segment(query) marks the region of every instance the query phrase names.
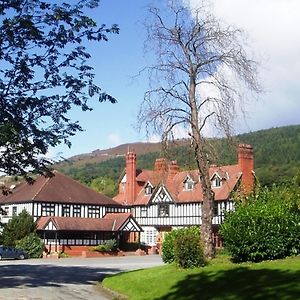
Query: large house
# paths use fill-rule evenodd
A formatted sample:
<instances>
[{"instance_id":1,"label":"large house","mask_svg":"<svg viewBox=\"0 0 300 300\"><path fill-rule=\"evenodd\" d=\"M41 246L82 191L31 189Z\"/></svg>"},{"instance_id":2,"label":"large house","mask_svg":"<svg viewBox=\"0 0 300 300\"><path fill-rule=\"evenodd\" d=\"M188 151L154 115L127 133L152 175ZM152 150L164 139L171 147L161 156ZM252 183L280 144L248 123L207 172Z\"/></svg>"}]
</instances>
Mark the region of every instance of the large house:
<instances>
[{"instance_id":1,"label":"large house","mask_svg":"<svg viewBox=\"0 0 300 300\"><path fill-rule=\"evenodd\" d=\"M201 224L202 191L198 170L184 171L180 171L178 164L175 161L169 162L161 158L156 160L153 170L139 170L136 166L136 154L132 152L128 152L126 156L126 172L119 184L119 194L113 199L118 203L130 209L133 216L143 230L140 236L140 241L150 246L156 245L158 241L163 239L165 233L175 228ZM239 188L247 193L252 190L254 183L254 169L253 150L250 145L240 144L238 150L238 161L236 165L218 166L211 166L209 172L212 187L215 194L215 202L213 223L217 232L218 225L224 220L224 212L229 211L234 209L234 202L232 198L232 193ZM217 246L220 242L217 234L214 235Z\"/></svg>"},{"instance_id":2,"label":"large house","mask_svg":"<svg viewBox=\"0 0 300 300\"><path fill-rule=\"evenodd\" d=\"M86 246L102 244L106 240L113 238L117 239L119 243L127 241L130 232L139 232L142 230L130 213L128 208L121 205L110 198L97 192L54 170L54 176L50 177L39 176L32 185L24 182L16 186L11 186L11 192L7 195L0 195L0 207L3 213L0 216L0 221L5 224L11 219L13 215L17 215L24 209L32 215L37 224L37 229L44 241L45 245L55 251L60 250L65 247L74 248L77 246Z\"/></svg>"},{"instance_id":3,"label":"large house","mask_svg":"<svg viewBox=\"0 0 300 300\"><path fill-rule=\"evenodd\" d=\"M24 183L11 187L11 192L7 195L0 195L0 207L3 213L0 217L0 222L5 223L14 215L19 213L24 209L32 215L37 223L37 229L48 248L56 251L66 247L73 248L100 244L109 239L116 238L120 246L129 241L141 242L147 246L155 246L163 240L165 233L173 229L194 225L201 225L202 205L202 190L198 170L180 171L178 164L174 161L170 162L162 158L156 160L153 170L141 170L137 169L136 153L128 152L126 156L126 163L125 174L119 184L119 194L113 199L102 195L56 171L52 177L39 176L32 185ZM234 165L222 166L211 166L209 173L212 187L215 194L215 204L213 222L217 233L217 226L223 221L225 211L234 210L233 192L240 188L247 193L252 190L254 183L254 171L253 150L251 146L243 144L238 147L238 163ZM219 244L218 235L214 234L215 244Z\"/></svg>"}]
</instances>

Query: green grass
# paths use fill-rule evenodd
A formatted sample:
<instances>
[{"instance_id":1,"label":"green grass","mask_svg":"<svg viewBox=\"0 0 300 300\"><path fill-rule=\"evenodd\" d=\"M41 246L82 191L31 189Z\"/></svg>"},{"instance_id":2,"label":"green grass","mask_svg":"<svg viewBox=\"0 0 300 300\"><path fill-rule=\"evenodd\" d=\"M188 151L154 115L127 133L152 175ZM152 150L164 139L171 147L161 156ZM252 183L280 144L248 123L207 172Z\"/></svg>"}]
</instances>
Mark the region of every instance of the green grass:
<instances>
[{"instance_id":1,"label":"green grass","mask_svg":"<svg viewBox=\"0 0 300 300\"><path fill-rule=\"evenodd\" d=\"M300 257L294 257L281 260L255 263L232 264L227 257L223 255L217 258L204 268L184 270L180 269L173 265L169 265L125 273L120 274L105 278L102 284L106 287L127 296L131 300L167 300L224 299L281 299L300 299Z\"/></svg>"}]
</instances>

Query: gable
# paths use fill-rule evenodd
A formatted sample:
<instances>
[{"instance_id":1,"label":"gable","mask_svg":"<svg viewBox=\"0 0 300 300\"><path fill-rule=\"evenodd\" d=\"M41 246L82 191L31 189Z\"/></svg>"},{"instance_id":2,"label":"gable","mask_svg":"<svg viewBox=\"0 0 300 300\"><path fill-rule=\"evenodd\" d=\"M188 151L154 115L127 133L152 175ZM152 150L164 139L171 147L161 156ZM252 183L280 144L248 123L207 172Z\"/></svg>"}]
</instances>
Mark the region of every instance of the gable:
<instances>
[{"instance_id":1,"label":"gable","mask_svg":"<svg viewBox=\"0 0 300 300\"><path fill-rule=\"evenodd\" d=\"M56 226L55 225L51 219L46 226L45 225L44 230L57 230Z\"/></svg>"},{"instance_id":2,"label":"gable","mask_svg":"<svg viewBox=\"0 0 300 300\"><path fill-rule=\"evenodd\" d=\"M141 232L142 230L142 229L138 224L133 218L128 218L126 222L119 228L119 231L136 232Z\"/></svg>"},{"instance_id":3,"label":"gable","mask_svg":"<svg viewBox=\"0 0 300 300\"><path fill-rule=\"evenodd\" d=\"M174 202L170 194L165 187L166 186L160 186L155 193L152 198L151 203L172 203Z\"/></svg>"}]
</instances>

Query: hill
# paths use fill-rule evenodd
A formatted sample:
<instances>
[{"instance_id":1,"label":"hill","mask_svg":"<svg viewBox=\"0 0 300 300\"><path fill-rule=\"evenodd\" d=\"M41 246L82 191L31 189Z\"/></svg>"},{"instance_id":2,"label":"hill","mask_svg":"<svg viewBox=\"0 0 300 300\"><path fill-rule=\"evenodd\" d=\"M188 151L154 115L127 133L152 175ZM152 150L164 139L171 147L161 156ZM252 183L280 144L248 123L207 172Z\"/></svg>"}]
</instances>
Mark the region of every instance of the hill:
<instances>
[{"instance_id":1,"label":"hill","mask_svg":"<svg viewBox=\"0 0 300 300\"><path fill-rule=\"evenodd\" d=\"M258 178L263 185L279 184L289 182L294 175L300 170L300 125L289 126L268 129L235 136L232 144L223 139L211 140L215 155L210 158L212 163L223 164L231 164L236 162L236 155L235 151L237 143L245 143L250 144L254 147L255 161L255 170ZM129 149L133 150L137 153L138 159L138 168L152 169L155 159L163 156L169 159L177 160L182 169L191 169L195 168L192 153L187 140L180 140L173 143L166 149L159 143L141 143L125 144L114 148L103 150L96 150L89 154L78 155L60 163L55 168L90 186L94 180L99 177L109 179L116 184L124 169L125 165L125 155ZM113 193L116 191L116 185Z\"/></svg>"}]
</instances>

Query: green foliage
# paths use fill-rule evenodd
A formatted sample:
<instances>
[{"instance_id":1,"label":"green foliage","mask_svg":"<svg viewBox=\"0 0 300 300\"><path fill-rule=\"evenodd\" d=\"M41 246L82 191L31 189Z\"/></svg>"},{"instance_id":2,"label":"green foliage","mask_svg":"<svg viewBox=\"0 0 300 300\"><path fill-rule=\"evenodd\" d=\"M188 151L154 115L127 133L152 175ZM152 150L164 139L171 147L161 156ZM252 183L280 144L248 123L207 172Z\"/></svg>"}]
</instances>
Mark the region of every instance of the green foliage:
<instances>
[{"instance_id":1,"label":"green foliage","mask_svg":"<svg viewBox=\"0 0 300 300\"><path fill-rule=\"evenodd\" d=\"M90 187L96 191L104 194L110 197L112 197L115 195L116 195L117 190L117 186L116 181L114 181L106 176L104 177L99 177L92 180L90 184Z\"/></svg>"},{"instance_id":2,"label":"green foliage","mask_svg":"<svg viewBox=\"0 0 300 300\"><path fill-rule=\"evenodd\" d=\"M92 251L104 252L107 251L113 251L117 249L116 246L117 248L117 241L114 239L109 240L105 241L105 243L94 247L93 246Z\"/></svg>"},{"instance_id":3,"label":"green foliage","mask_svg":"<svg viewBox=\"0 0 300 300\"><path fill-rule=\"evenodd\" d=\"M63 252L59 252L59 258L66 258L70 257L68 253Z\"/></svg>"},{"instance_id":4,"label":"green foliage","mask_svg":"<svg viewBox=\"0 0 300 300\"><path fill-rule=\"evenodd\" d=\"M42 257L44 248L44 245L42 241L38 235L34 232L35 233L31 233L20 240L16 242L16 248L22 249L23 250L28 254L29 258L38 258Z\"/></svg>"},{"instance_id":5,"label":"green foliage","mask_svg":"<svg viewBox=\"0 0 300 300\"><path fill-rule=\"evenodd\" d=\"M3 243L3 245L8 246L15 246L17 242L36 230L36 226L34 222L33 218L25 209L18 215L13 216L11 220L4 227L2 235Z\"/></svg>"},{"instance_id":6,"label":"green foliage","mask_svg":"<svg viewBox=\"0 0 300 300\"><path fill-rule=\"evenodd\" d=\"M235 211L228 214L225 219L225 222L221 225L220 232L224 240L225 246L231 254L233 259L238 262L245 261L254 261L271 260L281 258L292 255L300 255L300 190L299 186L294 185L289 187L281 187L263 188L257 195L250 198L248 203L242 203L238 205Z\"/></svg>"},{"instance_id":7,"label":"green foliage","mask_svg":"<svg viewBox=\"0 0 300 300\"><path fill-rule=\"evenodd\" d=\"M175 258L174 247L176 237L181 235L188 234L194 235L200 237L200 231L199 227L194 226L173 230L167 234L166 235L163 242L162 247L162 259L164 263L170 263L174 262Z\"/></svg>"},{"instance_id":8,"label":"green foliage","mask_svg":"<svg viewBox=\"0 0 300 300\"><path fill-rule=\"evenodd\" d=\"M87 64L91 56L85 47L89 42L108 41L108 33L119 33L119 28L115 24L109 28L102 24L98 26L92 18L86 15L87 8L96 8L99 0L89 0L73 1L69 4L58 1L36 0L26 1L2 1L0 7L0 60L2 68L0 74L1 103L0 122L0 146L2 150L0 160L0 170L12 175L19 174L26 176L28 168L33 169L40 173L48 170L48 162L40 158L47 153L49 147L64 143L70 146L69 138L82 129L78 123L71 120L67 117L69 110L74 106L78 107L83 111L91 110L87 100L96 97L101 101L117 102L113 97L102 92L99 86L95 85L93 67Z\"/></svg>"},{"instance_id":9,"label":"green foliage","mask_svg":"<svg viewBox=\"0 0 300 300\"><path fill-rule=\"evenodd\" d=\"M181 268L188 268L199 267L204 266L206 262L205 258L202 243L201 245L200 235L190 231L185 231L184 233L179 235L175 237L174 244L174 255L176 264Z\"/></svg>"}]
</instances>

